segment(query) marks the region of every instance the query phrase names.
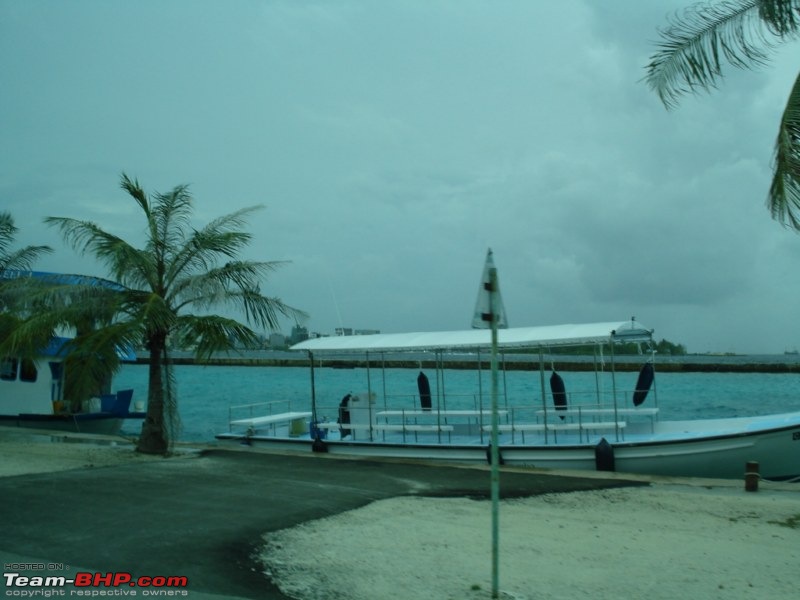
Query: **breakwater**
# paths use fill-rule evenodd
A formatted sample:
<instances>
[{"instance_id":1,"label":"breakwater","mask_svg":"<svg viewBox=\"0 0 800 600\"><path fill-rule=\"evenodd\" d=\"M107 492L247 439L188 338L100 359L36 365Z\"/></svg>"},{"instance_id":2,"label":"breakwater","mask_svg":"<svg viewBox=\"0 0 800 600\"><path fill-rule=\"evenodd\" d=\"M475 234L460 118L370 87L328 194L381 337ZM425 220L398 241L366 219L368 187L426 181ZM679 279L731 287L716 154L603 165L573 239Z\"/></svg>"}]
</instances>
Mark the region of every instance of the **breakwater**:
<instances>
[{"instance_id":1,"label":"breakwater","mask_svg":"<svg viewBox=\"0 0 800 600\"><path fill-rule=\"evenodd\" d=\"M660 372L686 373L695 372L767 373L800 373L800 362L794 357L782 360L780 355L763 357L690 355L683 357L657 357L655 361L656 370ZM480 362L481 369L491 369L488 353L478 356L445 356L438 360L428 355L409 359L396 356L365 359L347 358L314 358L314 365L318 368L350 369L359 368L415 368L433 369L438 365L451 369L475 370ZM176 365L260 367L310 367L308 356L285 352L256 356L216 356L201 360L185 355L171 357L171 362ZM560 371L575 372L594 371L598 365L592 356L544 356L541 362L538 356L513 354L501 357L498 362L501 368L508 371L537 371L542 363L547 370L553 367ZM647 358L643 356L621 356L615 358L614 369L618 371L638 371ZM137 358L137 364L149 364L149 357L145 355ZM611 362L606 358L604 366L605 370L611 370Z\"/></svg>"}]
</instances>

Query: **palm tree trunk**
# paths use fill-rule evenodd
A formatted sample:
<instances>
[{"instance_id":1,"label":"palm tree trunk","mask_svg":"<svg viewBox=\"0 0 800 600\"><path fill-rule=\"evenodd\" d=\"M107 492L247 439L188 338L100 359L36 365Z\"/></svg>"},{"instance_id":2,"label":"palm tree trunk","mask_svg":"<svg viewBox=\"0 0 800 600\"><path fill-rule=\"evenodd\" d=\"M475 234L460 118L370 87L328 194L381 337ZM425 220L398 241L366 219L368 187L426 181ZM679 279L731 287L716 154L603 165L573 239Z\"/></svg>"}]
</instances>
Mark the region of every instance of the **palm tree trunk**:
<instances>
[{"instance_id":1,"label":"palm tree trunk","mask_svg":"<svg viewBox=\"0 0 800 600\"><path fill-rule=\"evenodd\" d=\"M137 447L138 452L148 454L165 454L170 446L167 437L164 418L164 388L163 369L164 343L154 340L150 345L148 400L147 412L142 427L142 431Z\"/></svg>"}]
</instances>

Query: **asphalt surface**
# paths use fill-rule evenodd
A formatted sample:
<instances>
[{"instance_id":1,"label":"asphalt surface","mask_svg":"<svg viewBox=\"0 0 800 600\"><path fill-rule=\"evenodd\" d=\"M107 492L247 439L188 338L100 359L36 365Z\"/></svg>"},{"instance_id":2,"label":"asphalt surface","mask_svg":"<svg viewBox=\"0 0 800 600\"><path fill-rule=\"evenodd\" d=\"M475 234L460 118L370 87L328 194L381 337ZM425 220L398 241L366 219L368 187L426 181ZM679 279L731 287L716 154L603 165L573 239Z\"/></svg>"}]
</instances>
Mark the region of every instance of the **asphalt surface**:
<instances>
[{"instance_id":1,"label":"asphalt surface","mask_svg":"<svg viewBox=\"0 0 800 600\"><path fill-rule=\"evenodd\" d=\"M489 498L490 475L487 468L424 464L411 462L343 459L324 455L269 454L261 451L207 450L191 458L172 458L161 461L0 478L0 557L4 562L4 570L29 575L70 575L76 572L127 572L139 576L187 576L190 599L226 597L278 600L287 598L267 579L255 557L267 533L363 506L375 500L405 495ZM500 478L501 498L509 498L642 484L618 478L585 478L503 469ZM40 563L44 570L15 570L13 563Z\"/></svg>"}]
</instances>

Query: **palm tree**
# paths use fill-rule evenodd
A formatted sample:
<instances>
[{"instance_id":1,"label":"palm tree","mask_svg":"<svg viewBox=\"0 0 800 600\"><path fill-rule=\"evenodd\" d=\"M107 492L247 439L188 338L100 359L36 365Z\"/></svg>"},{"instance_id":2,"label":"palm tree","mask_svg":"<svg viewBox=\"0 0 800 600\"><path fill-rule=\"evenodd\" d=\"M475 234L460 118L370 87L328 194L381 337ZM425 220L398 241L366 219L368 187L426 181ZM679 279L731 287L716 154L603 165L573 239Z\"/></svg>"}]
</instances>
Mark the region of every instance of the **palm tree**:
<instances>
[{"instance_id":1,"label":"palm tree","mask_svg":"<svg viewBox=\"0 0 800 600\"><path fill-rule=\"evenodd\" d=\"M146 194L137 181L123 174L120 185L138 205L145 217L146 241L143 248L138 248L91 222L62 217L48 217L45 222L59 229L65 241L82 254L89 253L106 265L113 280L121 285L121 290L105 289L103 295L103 325L85 332L76 347L87 355L103 355L109 365L114 362L114 348L142 344L150 352L147 411L137 449L144 453L165 453L174 439L177 426L177 407L172 369L168 353L168 344L194 348L197 358L207 358L212 352L242 346L254 346L259 342L257 333L237 320L212 314L194 314L189 310L206 311L217 304L244 310L247 322L269 330L277 329L280 314L292 318L305 317L304 313L288 306L278 299L261 295L259 280L282 264L278 262L258 262L238 260L238 254L251 241L251 235L240 230L249 214L261 207L249 207L218 218L199 230L191 228L192 198L186 185L179 185L167 193ZM54 323L59 318L51 313Z\"/></svg>"},{"instance_id":2,"label":"palm tree","mask_svg":"<svg viewBox=\"0 0 800 600\"><path fill-rule=\"evenodd\" d=\"M767 64L771 52L780 44L797 38L800 31L800 0L726 0L711 3L694 5L672 19L668 27L662 30L658 49L647 66L646 81L668 109L676 106L682 95L716 88L722 76L723 61L736 68L751 68ZM775 148L773 178L768 195L767 204L773 218L800 232L800 73L795 81L779 125Z\"/></svg>"}]
</instances>

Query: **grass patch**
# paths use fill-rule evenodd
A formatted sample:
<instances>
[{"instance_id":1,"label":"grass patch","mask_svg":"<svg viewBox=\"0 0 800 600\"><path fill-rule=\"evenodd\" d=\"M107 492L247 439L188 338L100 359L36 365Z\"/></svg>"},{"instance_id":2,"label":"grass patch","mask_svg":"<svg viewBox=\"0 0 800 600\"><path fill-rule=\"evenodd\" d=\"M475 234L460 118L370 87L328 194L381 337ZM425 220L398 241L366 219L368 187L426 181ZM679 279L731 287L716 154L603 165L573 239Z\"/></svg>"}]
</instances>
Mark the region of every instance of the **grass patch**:
<instances>
[{"instance_id":1,"label":"grass patch","mask_svg":"<svg viewBox=\"0 0 800 600\"><path fill-rule=\"evenodd\" d=\"M781 521L768 521L768 523L790 528L793 529L800 529L800 514L796 514L796 515L789 517L785 520Z\"/></svg>"},{"instance_id":2,"label":"grass patch","mask_svg":"<svg viewBox=\"0 0 800 600\"><path fill-rule=\"evenodd\" d=\"M757 513L751 513L747 514L743 514L738 516L732 517L728 517L728 520L733 523L737 523L745 519L749 519L756 520L760 518L760 515Z\"/></svg>"}]
</instances>

